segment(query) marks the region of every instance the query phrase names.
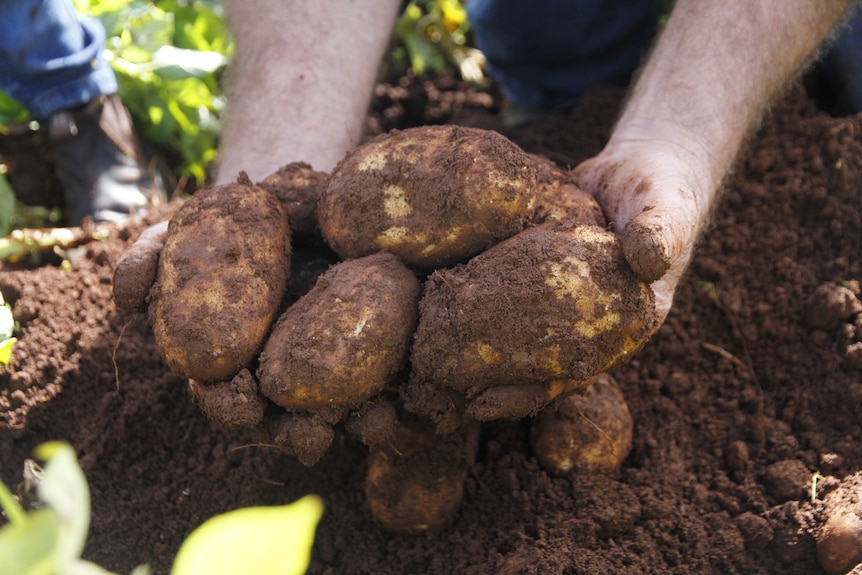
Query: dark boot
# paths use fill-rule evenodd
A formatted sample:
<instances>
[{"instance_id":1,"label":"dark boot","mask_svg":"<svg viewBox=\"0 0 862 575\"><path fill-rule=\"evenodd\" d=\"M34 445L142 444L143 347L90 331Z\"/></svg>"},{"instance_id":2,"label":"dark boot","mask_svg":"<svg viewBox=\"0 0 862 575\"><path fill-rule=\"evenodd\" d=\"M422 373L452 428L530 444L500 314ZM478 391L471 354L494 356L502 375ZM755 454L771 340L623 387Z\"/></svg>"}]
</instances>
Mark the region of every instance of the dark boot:
<instances>
[{"instance_id":1,"label":"dark boot","mask_svg":"<svg viewBox=\"0 0 862 575\"><path fill-rule=\"evenodd\" d=\"M57 176L63 188L66 220L69 225L80 225L86 216L97 222L119 222L133 215L145 215L147 208L165 202L162 179L143 151L142 145L133 128L131 117L117 94L99 97L82 107L55 113L48 119L48 130L55 161Z\"/></svg>"}]
</instances>

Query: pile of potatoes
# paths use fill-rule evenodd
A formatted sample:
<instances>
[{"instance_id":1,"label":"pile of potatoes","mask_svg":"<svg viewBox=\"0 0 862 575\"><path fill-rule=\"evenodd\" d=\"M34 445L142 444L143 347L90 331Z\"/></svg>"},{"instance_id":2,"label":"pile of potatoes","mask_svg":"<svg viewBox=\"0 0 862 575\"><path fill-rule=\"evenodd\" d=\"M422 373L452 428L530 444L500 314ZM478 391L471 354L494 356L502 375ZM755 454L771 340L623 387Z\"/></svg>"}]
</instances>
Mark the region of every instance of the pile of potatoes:
<instances>
[{"instance_id":1,"label":"pile of potatoes","mask_svg":"<svg viewBox=\"0 0 862 575\"><path fill-rule=\"evenodd\" d=\"M462 431L476 421L534 416L550 403L586 388L600 375L639 349L657 326L652 289L633 274L595 199L575 187L568 173L544 158L529 155L497 132L451 126L431 126L379 135L344 158L330 175L316 172L304 164L290 164L256 185L242 174L236 183L195 193L172 217L152 288L145 295L158 348L172 371L190 380L192 393L208 416L223 425L254 427L311 466L323 455L337 431L345 430L376 450L394 441L407 418L421 418L440 436ZM324 242L338 261L321 272L311 288L292 295L291 261L304 249L319 249ZM119 262L115 275L115 302L124 309L139 309L142 296L128 291L134 262Z\"/></svg>"}]
</instances>

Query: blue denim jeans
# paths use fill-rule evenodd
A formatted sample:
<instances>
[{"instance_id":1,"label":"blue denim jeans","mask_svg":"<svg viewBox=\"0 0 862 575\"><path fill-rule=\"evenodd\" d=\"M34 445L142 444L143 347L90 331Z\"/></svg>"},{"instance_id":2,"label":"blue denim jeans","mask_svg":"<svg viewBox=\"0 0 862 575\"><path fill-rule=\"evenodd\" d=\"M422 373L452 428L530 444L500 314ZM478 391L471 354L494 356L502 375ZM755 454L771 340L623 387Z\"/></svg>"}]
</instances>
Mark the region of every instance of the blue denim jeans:
<instances>
[{"instance_id":1,"label":"blue denim jeans","mask_svg":"<svg viewBox=\"0 0 862 575\"><path fill-rule=\"evenodd\" d=\"M537 2L518 0L468 0L467 10L477 47L486 55L490 72L500 86L506 98L524 107L552 107L572 101L595 85L606 83L626 85L645 57L656 32L657 18L654 0L544 0Z\"/></svg>"},{"instance_id":2,"label":"blue denim jeans","mask_svg":"<svg viewBox=\"0 0 862 575\"><path fill-rule=\"evenodd\" d=\"M489 70L507 99L525 107L548 108L573 101L594 86L601 84L627 85L647 54L656 33L655 0L542 0L538 2L519 0L468 0L467 9L477 47L486 55ZM861 2L857 2L857 10L839 32L819 64L829 88L837 93L843 113L862 112L862 13Z\"/></svg>"},{"instance_id":3,"label":"blue denim jeans","mask_svg":"<svg viewBox=\"0 0 862 575\"><path fill-rule=\"evenodd\" d=\"M81 105L101 94L110 94L117 91L116 78L109 64L104 58L105 32L100 22L93 18L78 16L70 0L0 0L0 87L25 106L35 119L44 119L57 111Z\"/></svg>"}]
</instances>

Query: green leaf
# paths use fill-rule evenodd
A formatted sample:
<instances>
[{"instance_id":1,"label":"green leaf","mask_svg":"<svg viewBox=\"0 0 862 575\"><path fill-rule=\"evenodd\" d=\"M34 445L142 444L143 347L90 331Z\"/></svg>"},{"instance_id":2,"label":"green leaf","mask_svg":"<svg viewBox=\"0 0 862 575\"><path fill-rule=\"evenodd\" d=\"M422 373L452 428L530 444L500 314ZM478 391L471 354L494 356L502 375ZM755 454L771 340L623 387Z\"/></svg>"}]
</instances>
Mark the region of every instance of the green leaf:
<instances>
[{"instance_id":1,"label":"green leaf","mask_svg":"<svg viewBox=\"0 0 862 575\"><path fill-rule=\"evenodd\" d=\"M8 365L11 360L11 355L12 347L17 343L18 339L13 337L2 341L0 341L0 365Z\"/></svg>"},{"instance_id":2,"label":"green leaf","mask_svg":"<svg viewBox=\"0 0 862 575\"><path fill-rule=\"evenodd\" d=\"M18 340L12 336L16 328L16 323L13 316L11 307L6 301L0 291L0 365L8 365L11 358L11 351L13 346ZM7 503L0 498L0 505L8 509Z\"/></svg>"},{"instance_id":3,"label":"green leaf","mask_svg":"<svg viewBox=\"0 0 862 575\"><path fill-rule=\"evenodd\" d=\"M0 89L0 127L24 123L29 119L29 115L26 109L18 102ZM1 128L0 133L4 133Z\"/></svg>"},{"instance_id":4,"label":"green leaf","mask_svg":"<svg viewBox=\"0 0 862 575\"><path fill-rule=\"evenodd\" d=\"M162 46L152 56L152 62L153 70L160 76L167 79L201 78L218 70L227 64L227 58L218 52L193 50L176 48L172 46Z\"/></svg>"},{"instance_id":5,"label":"green leaf","mask_svg":"<svg viewBox=\"0 0 862 575\"><path fill-rule=\"evenodd\" d=\"M0 573L27 575L54 575L56 548L60 532L60 521L56 513L49 507L24 514L24 520L13 522L0 529Z\"/></svg>"},{"instance_id":6,"label":"green leaf","mask_svg":"<svg viewBox=\"0 0 862 575\"><path fill-rule=\"evenodd\" d=\"M253 507L239 509L211 518L196 529L184 542L179 551L170 575L233 575L239 573L253 573L257 575L302 575L307 569L316 526L323 512L323 504L319 497L310 494L289 505L277 507Z\"/></svg>"},{"instance_id":7,"label":"green leaf","mask_svg":"<svg viewBox=\"0 0 862 575\"><path fill-rule=\"evenodd\" d=\"M4 175L0 172L0 237L5 237L11 231L14 218L17 200L13 190Z\"/></svg>"},{"instance_id":8,"label":"green leaf","mask_svg":"<svg viewBox=\"0 0 862 575\"><path fill-rule=\"evenodd\" d=\"M86 479L79 465L74 451L70 445L64 442L53 441L38 446L35 451L36 456L46 461L43 478L38 487L38 497L55 511L60 521L60 535L56 553L58 561L63 562L79 559L84 548L88 532L90 519L90 494Z\"/></svg>"}]
</instances>

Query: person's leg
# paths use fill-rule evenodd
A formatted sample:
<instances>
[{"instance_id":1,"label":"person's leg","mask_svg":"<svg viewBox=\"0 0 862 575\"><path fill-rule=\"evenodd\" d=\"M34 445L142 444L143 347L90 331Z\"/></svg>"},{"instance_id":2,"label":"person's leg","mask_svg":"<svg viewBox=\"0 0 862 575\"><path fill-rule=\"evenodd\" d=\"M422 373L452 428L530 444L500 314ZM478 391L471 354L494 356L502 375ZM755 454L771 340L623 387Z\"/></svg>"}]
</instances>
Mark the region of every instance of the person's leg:
<instances>
[{"instance_id":1,"label":"person's leg","mask_svg":"<svg viewBox=\"0 0 862 575\"><path fill-rule=\"evenodd\" d=\"M654 2L650 0L560 0L532 3L515 0L471 0L466 6L477 46L486 56L491 74L499 84L506 99L523 109L543 109L569 103L596 85L604 83L626 85L644 58L656 32L657 20Z\"/></svg>"},{"instance_id":2,"label":"person's leg","mask_svg":"<svg viewBox=\"0 0 862 575\"><path fill-rule=\"evenodd\" d=\"M254 181L259 181L291 161L305 161L318 171L330 171L347 151L359 143L363 124L381 60L391 35L400 0L365 2L319 1L250 0L226 3L229 24L236 41L235 55L228 76L228 103L221 145L217 184L234 180L241 169Z\"/></svg>"},{"instance_id":3,"label":"person's leg","mask_svg":"<svg viewBox=\"0 0 862 575\"><path fill-rule=\"evenodd\" d=\"M143 213L152 198L162 194L155 174L151 172L128 113L116 95L117 83L113 72L103 55L105 47L105 31L97 19L78 16L70 0L2 0L0 4L3 14L0 24L0 87L23 104L34 118L46 125L55 159L57 175L63 187L66 221L74 226L88 216L97 221L117 221L128 217L130 213Z\"/></svg>"},{"instance_id":4,"label":"person's leg","mask_svg":"<svg viewBox=\"0 0 862 575\"><path fill-rule=\"evenodd\" d=\"M845 24L837 29L834 40L808 76L809 86L823 109L836 116L852 115L862 111L862 4L860 4Z\"/></svg>"}]
</instances>

